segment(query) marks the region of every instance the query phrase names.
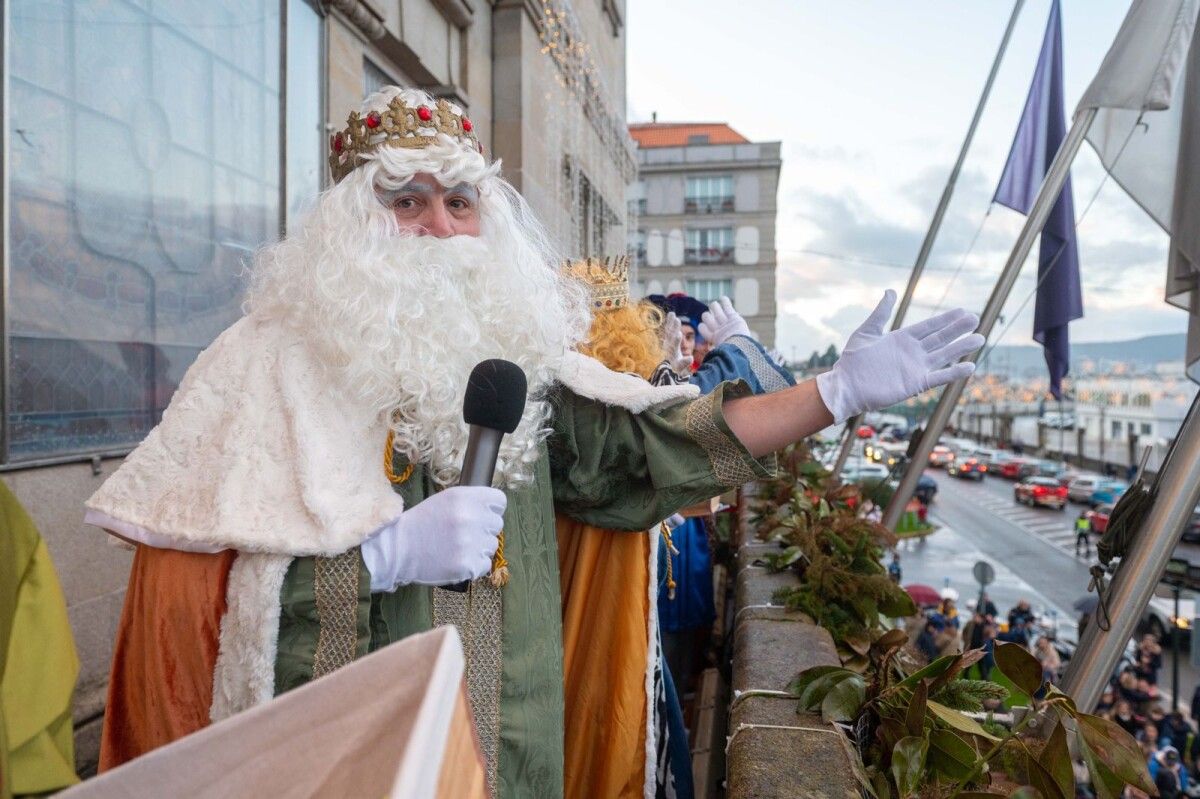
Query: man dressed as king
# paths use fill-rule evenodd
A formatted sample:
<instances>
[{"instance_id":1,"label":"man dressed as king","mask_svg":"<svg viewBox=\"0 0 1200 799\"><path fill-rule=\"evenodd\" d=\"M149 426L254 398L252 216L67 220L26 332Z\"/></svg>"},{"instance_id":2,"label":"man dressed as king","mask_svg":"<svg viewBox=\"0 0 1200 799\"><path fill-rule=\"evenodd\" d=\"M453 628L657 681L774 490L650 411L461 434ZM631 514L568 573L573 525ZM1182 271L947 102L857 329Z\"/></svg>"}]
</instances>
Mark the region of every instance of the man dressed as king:
<instances>
[{"instance_id":1,"label":"man dressed as king","mask_svg":"<svg viewBox=\"0 0 1200 799\"><path fill-rule=\"evenodd\" d=\"M521 198L483 153L469 120L455 104L390 86L370 96L331 142L332 185L293 234L257 255L243 317L218 337L189 370L159 424L87 503L87 521L137 545L111 672L100 763L104 770L321 676L405 636L447 623L459 627L466 651L468 692L493 796L560 796L563 790L563 653L555 512L612 531L644 531L680 509L770 472L769 453L856 413L889 405L972 372L972 364L955 362L982 345L973 315L957 310L888 334L883 331L896 296L891 291L845 346L839 365L817 380L754 397L743 382L723 383L702 399L693 385L654 387L639 377L614 372L576 350L588 332L593 308L585 290L560 270L561 259ZM475 364L490 357L514 361L528 377L528 397L520 424L501 446L493 488L456 485L469 433L460 413L468 377ZM470 580L465 593L439 587Z\"/></svg>"}]
</instances>

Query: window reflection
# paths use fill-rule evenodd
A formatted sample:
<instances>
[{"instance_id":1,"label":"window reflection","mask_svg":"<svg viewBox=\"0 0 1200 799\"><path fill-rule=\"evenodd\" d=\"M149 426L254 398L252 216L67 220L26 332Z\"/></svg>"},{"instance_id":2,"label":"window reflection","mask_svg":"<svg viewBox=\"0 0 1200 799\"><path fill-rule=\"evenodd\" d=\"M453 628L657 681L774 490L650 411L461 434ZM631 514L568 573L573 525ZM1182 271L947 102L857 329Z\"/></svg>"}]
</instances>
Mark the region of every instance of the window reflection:
<instances>
[{"instance_id":1,"label":"window reflection","mask_svg":"<svg viewBox=\"0 0 1200 799\"><path fill-rule=\"evenodd\" d=\"M239 315L243 267L250 253L277 234L279 226L279 3L275 0L158 0L152 4L107 0L14 0L10 5L9 225L9 460L123 448L136 443L155 423L194 356Z\"/></svg>"}]
</instances>

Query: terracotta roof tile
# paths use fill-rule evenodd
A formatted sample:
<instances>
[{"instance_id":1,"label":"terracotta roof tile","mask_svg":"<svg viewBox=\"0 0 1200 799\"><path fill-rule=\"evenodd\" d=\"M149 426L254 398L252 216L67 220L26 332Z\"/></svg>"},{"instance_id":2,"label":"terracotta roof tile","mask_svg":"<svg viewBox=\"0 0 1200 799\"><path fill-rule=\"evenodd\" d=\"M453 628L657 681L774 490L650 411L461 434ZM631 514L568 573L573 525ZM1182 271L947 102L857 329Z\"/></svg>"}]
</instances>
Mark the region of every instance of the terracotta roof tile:
<instances>
[{"instance_id":1,"label":"terracotta roof tile","mask_svg":"<svg viewBox=\"0 0 1200 799\"><path fill-rule=\"evenodd\" d=\"M629 133L641 148L672 147L701 143L693 140L693 137L708 136L707 144L731 144L746 143L750 141L724 123L638 123L629 125Z\"/></svg>"}]
</instances>

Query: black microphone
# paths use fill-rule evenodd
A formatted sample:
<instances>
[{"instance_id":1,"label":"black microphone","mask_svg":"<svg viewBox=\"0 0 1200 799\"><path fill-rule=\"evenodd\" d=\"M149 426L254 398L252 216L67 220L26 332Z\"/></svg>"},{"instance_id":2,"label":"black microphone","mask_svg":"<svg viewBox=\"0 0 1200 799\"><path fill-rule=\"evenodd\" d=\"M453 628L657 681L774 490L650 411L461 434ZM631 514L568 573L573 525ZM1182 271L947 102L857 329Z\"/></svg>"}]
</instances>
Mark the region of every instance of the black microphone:
<instances>
[{"instance_id":1,"label":"black microphone","mask_svg":"<svg viewBox=\"0 0 1200 799\"><path fill-rule=\"evenodd\" d=\"M463 404L463 419L469 426L469 436L461 470L460 486L491 486L503 435L514 432L523 415L527 392L527 379L520 367L509 361L501 359L488 359L476 365L469 377ZM469 580L442 587L459 592L467 591Z\"/></svg>"}]
</instances>

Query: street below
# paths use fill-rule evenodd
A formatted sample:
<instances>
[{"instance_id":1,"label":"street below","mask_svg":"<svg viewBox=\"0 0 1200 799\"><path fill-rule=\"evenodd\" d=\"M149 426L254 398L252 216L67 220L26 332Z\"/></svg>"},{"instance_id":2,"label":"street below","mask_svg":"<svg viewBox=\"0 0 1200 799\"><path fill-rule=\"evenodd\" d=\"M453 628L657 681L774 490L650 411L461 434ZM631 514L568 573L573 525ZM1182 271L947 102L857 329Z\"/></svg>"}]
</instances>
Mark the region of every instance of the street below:
<instances>
[{"instance_id":1,"label":"street below","mask_svg":"<svg viewBox=\"0 0 1200 799\"><path fill-rule=\"evenodd\" d=\"M953 478L938 468L925 471L937 481L939 490L929 512L932 521L941 528L924 539L906 540L899 545L904 583L924 583L940 590L948 585L960 592L959 612L968 616L980 589L971 572L976 561L985 560L995 569L995 580L986 590L1003 618L1019 599L1028 599L1035 610L1057 624L1058 636L1073 642L1077 639L1077 614L1073 609L1077 601L1088 594L1089 566L1096 562L1094 536L1090 558L1075 557L1073 520L1083 507L1072 503L1063 511L1047 508L1028 508L1013 501L1013 482L990 476L980 482ZM1179 660L1180 702L1187 708L1200 677L1200 670L1190 664L1188 639L1180 641ZM1170 641L1164 641L1164 666L1159 676L1160 690L1170 692L1171 659Z\"/></svg>"}]
</instances>

